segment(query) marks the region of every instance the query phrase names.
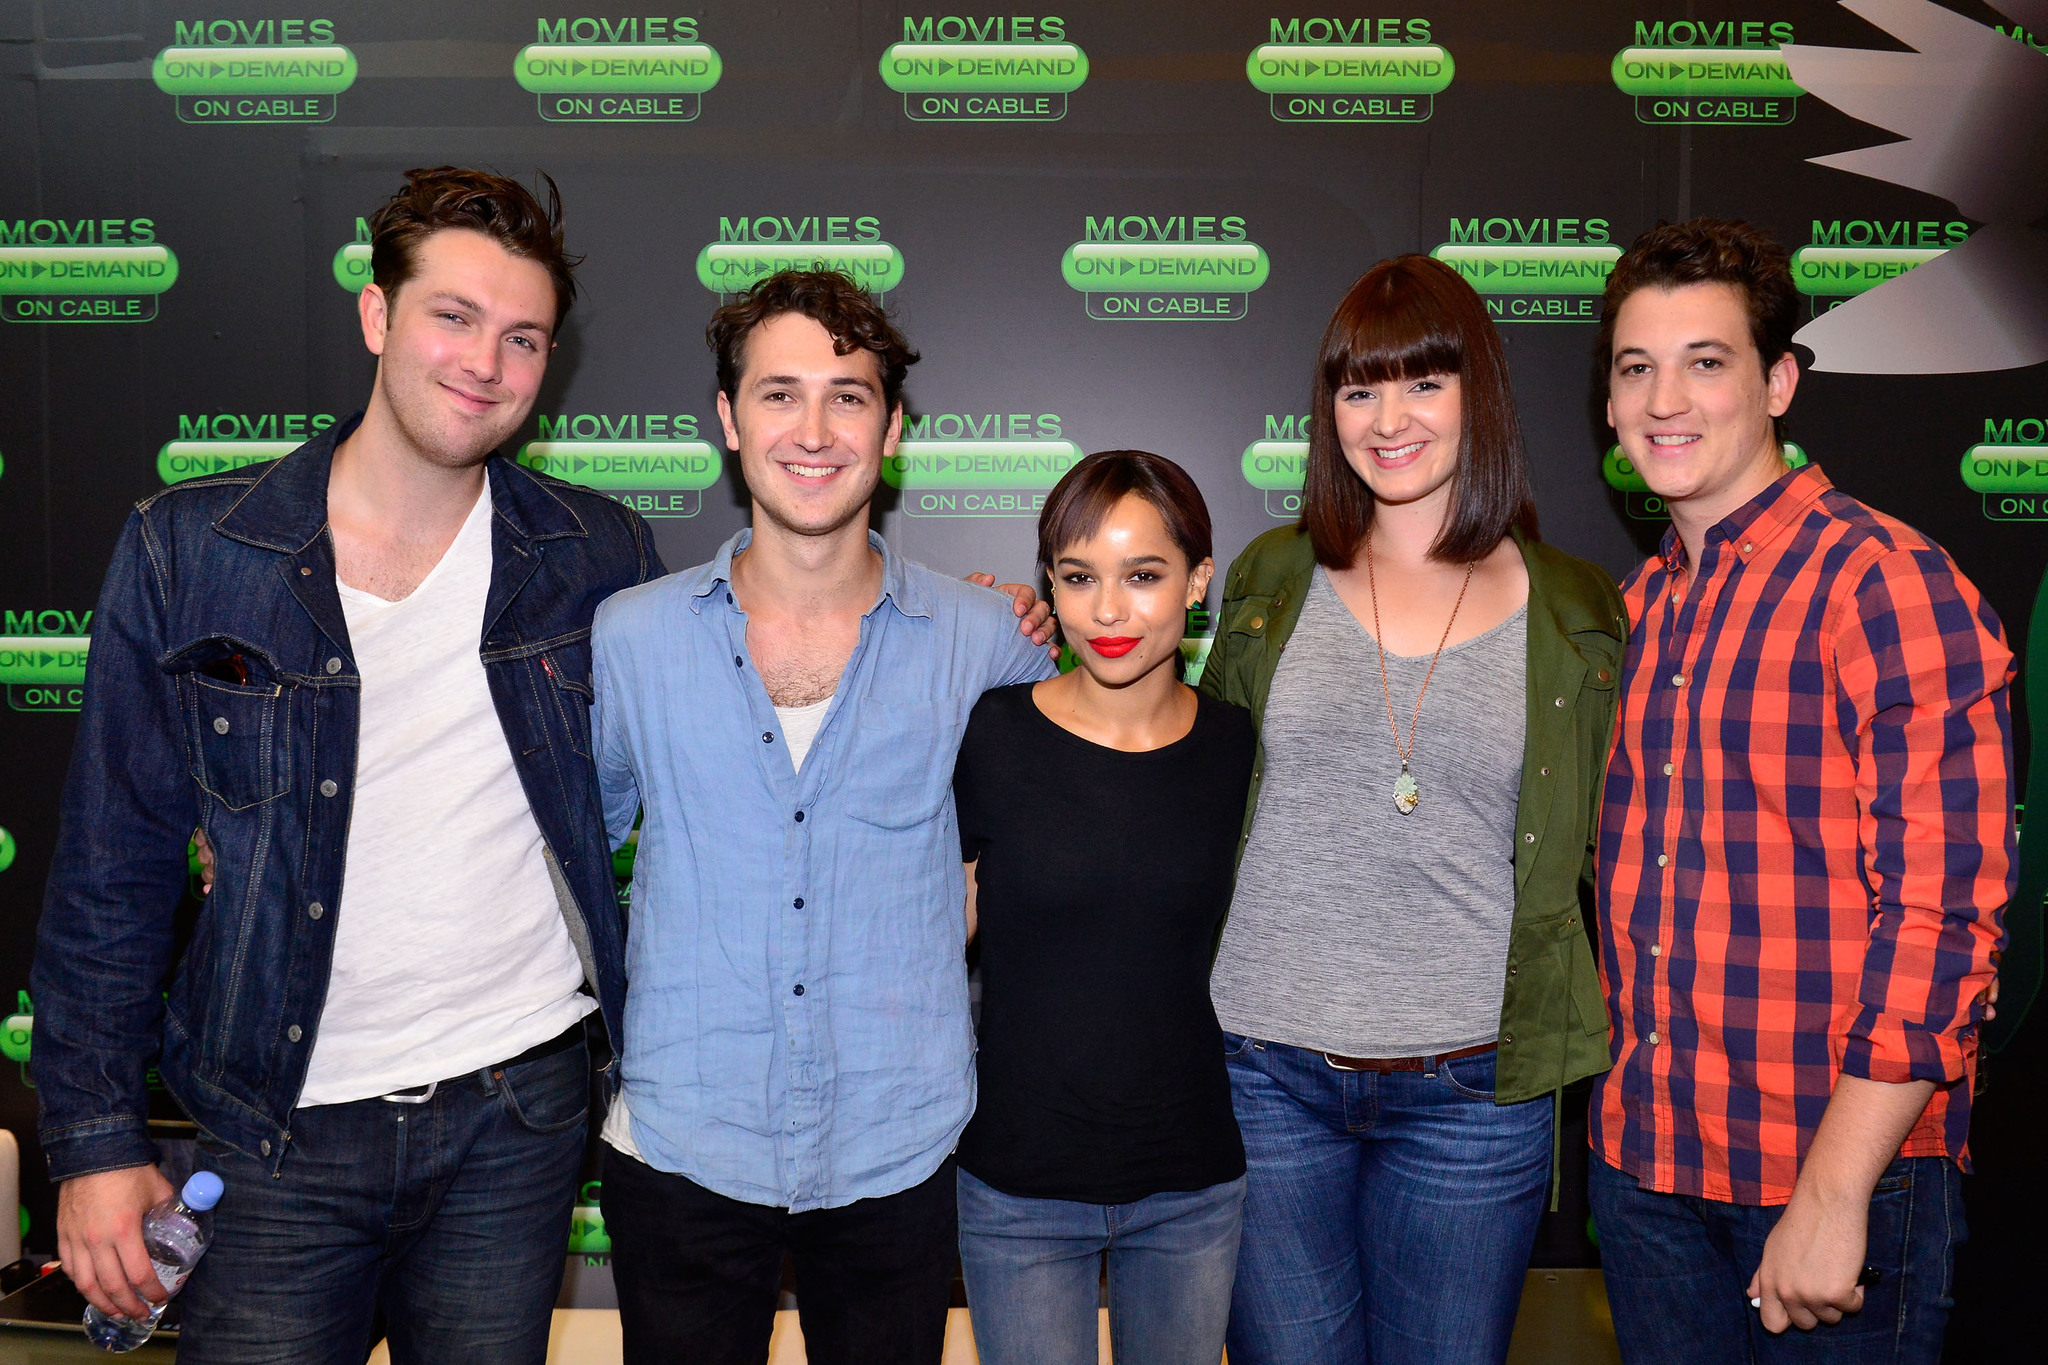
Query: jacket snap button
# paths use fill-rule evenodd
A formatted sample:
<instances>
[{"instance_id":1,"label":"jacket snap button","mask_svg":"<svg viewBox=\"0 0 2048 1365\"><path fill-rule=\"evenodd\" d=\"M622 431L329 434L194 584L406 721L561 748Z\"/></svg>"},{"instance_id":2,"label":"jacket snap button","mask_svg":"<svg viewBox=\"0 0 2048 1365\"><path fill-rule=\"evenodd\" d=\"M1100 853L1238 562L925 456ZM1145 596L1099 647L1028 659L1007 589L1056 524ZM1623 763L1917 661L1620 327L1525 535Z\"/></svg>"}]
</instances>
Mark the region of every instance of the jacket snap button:
<instances>
[{"instance_id":1,"label":"jacket snap button","mask_svg":"<svg viewBox=\"0 0 2048 1365\"><path fill-rule=\"evenodd\" d=\"M1551 768L1548 766L1543 766L1540 770L1540 775L1547 777L1551 774Z\"/></svg>"},{"instance_id":2,"label":"jacket snap button","mask_svg":"<svg viewBox=\"0 0 2048 1365\"><path fill-rule=\"evenodd\" d=\"M259 1150L262 1155L267 1156L271 1153L272 1146L269 1140L265 1139L260 1141L259 1146Z\"/></svg>"},{"instance_id":3,"label":"jacket snap button","mask_svg":"<svg viewBox=\"0 0 2048 1365\"><path fill-rule=\"evenodd\" d=\"M1597 679L1604 683L1610 681L1612 676L1610 670L1603 668L1597 671Z\"/></svg>"},{"instance_id":4,"label":"jacket snap button","mask_svg":"<svg viewBox=\"0 0 2048 1365\"><path fill-rule=\"evenodd\" d=\"M337 657L330 657L325 664L325 671L330 675L338 674L342 666L342 661Z\"/></svg>"},{"instance_id":5,"label":"jacket snap button","mask_svg":"<svg viewBox=\"0 0 2048 1365\"><path fill-rule=\"evenodd\" d=\"M300 1026L296 1025L292 1025L287 1030L287 1036L289 1040L295 1043L301 1040L303 1032Z\"/></svg>"},{"instance_id":6,"label":"jacket snap button","mask_svg":"<svg viewBox=\"0 0 2048 1365\"><path fill-rule=\"evenodd\" d=\"M1537 838L1533 832L1529 832L1524 835L1525 844L1533 844Z\"/></svg>"},{"instance_id":7,"label":"jacket snap button","mask_svg":"<svg viewBox=\"0 0 2048 1365\"><path fill-rule=\"evenodd\" d=\"M1555 705L1560 708L1564 707L1567 704L1565 698L1561 697L1555 699Z\"/></svg>"},{"instance_id":8,"label":"jacket snap button","mask_svg":"<svg viewBox=\"0 0 2048 1365\"><path fill-rule=\"evenodd\" d=\"M324 905L316 901L309 904L307 911L309 918L317 921L324 916Z\"/></svg>"},{"instance_id":9,"label":"jacket snap button","mask_svg":"<svg viewBox=\"0 0 2048 1365\"><path fill-rule=\"evenodd\" d=\"M1254 630L1262 628L1264 624L1264 618L1261 616L1255 616L1250 620L1249 625Z\"/></svg>"},{"instance_id":10,"label":"jacket snap button","mask_svg":"<svg viewBox=\"0 0 2048 1365\"><path fill-rule=\"evenodd\" d=\"M312 568L302 566L299 571L302 576L312 576Z\"/></svg>"},{"instance_id":11,"label":"jacket snap button","mask_svg":"<svg viewBox=\"0 0 2048 1365\"><path fill-rule=\"evenodd\" d=\"M332 797L337 794L338 785L331 779L321 781L320 788L321 794L326 797Z\"/></svg>"},{"instance_id":12,"label":"jacket snap button","mask_svg":"<svg viewBox=\"0 0 2048 1365\"><path fill-rule=\"evenodd\" d=\"M217 734L226 735L230 730L230 722L224 717L217 717L213 722L213 728Z\"/></svg>"}]
</instances>

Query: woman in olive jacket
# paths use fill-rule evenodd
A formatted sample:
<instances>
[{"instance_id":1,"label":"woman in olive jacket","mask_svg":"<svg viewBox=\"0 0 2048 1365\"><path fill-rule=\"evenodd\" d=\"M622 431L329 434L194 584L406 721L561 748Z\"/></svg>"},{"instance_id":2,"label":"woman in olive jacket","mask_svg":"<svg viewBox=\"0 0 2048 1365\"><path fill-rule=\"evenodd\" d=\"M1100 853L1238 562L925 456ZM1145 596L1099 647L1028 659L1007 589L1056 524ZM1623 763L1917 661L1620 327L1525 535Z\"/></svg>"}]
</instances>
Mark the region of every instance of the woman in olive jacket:
<instances>
[{"instance_id":1,"label":"woman in olive jacket","mask_svg":"<svg viewBox=\"0 0 2048 1365\"><path fill-rule=\"evenodd\" d=\"M1320 347L1302 523L1261 535L1233 563L1201 689L1252 711L1261 739L1239 852L1239 878L1211 980L1249 1172L1228 1347L1232 1364L1503 1361L1537 1224L1554 1181L1557 1102L1564 1085L1608 1067L1607 1022L1586 922L1593 839L1627 625L1620 595L1604 570L1540 543L1502 347L1477 295L1446 265L1409 255L1375 265L1339 304Z\"/></svg>"}]
</instances>

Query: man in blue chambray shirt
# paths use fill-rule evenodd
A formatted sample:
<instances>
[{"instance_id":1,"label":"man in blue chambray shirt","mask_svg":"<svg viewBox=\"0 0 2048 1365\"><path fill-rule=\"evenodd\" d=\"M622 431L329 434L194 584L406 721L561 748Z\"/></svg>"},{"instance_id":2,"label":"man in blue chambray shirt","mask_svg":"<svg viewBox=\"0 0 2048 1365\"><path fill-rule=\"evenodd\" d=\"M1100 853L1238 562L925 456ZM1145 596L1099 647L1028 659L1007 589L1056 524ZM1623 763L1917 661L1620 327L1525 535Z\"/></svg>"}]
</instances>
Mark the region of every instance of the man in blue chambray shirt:
<instances>
[{"instance_id":1,"label":"man in blue chambray shirt","mask_svg":"<svg viewBox=\"0 0 2048 1365\"><path fill-rule=\"evenodd\" d=\"M720 416L752 497L752 521L710 563L614 596L594 625L597 758L611 837L620 843L643 810L629 937L623 1093L608 1119L604 1198L628 1361L760 1362L767 1349L785 1249L794 1257L809 1359L938 1365L956 1245L954 1145L974 1105L973 1039L964 962L964 887L951 785L956 750L973 704L986 689L1049 676L1050 661L1018 628L1010 599L898 558L869 527L871 497L901 431L903 374L917 358L865 290L834 271L783 271L716 312L707 335L718 356Z\"/></svg>"}]
</instances>

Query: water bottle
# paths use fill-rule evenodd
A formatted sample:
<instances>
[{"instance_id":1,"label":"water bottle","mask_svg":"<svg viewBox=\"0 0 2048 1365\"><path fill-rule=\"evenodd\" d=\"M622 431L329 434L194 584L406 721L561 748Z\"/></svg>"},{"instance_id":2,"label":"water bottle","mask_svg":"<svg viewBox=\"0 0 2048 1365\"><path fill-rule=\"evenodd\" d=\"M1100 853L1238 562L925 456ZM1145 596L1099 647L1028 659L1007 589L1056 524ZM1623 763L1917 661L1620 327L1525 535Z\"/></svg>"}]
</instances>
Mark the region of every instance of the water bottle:
<instances>
[{"instance_id":1,"label":"water bottle","mask_svg":"<svg viewBox=\"0 0 2048 1365\"><path fill-rule=\"evenodd\" d=\"M157 1279L171 1296L177 1294L210 1240L210 1214L223 1192L223 1182L216 1173L201 1170L188 1179L179 1195L161 1202L144 1215L141 1236ZM102 1313L97 1307L88 1305L82 1321L89 1340L111 1352L124 1353L137 1349L152 1335L167 1305L154 1305L147 1318L135 1319Z\"/></svg>"}]
</instances>

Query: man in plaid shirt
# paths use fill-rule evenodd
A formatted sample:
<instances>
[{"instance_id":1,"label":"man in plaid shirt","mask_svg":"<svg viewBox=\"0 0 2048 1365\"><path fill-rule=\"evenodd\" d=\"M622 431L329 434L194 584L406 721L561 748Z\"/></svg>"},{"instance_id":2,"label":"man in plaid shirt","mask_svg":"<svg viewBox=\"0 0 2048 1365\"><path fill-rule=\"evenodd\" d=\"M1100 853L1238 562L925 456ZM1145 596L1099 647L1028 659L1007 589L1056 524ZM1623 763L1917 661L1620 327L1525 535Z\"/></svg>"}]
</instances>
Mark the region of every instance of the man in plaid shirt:
<instances>
[{"instance_id":1,"label":"man in plaid shirt","mask_svg":"<svg viewBox=\"0 0 2048 1365\"><path fill-rule=\"evenodd\" d=\"M1648 232L1614 268L1603 303L1609 417L1624 452L1672 514L1661 548L1623 584L1632 626L1599 837L1602 975L1611 1017L1613 1069L1599 1080L1593 1107L1591 1194L1617 1333L1627 1362L1939 1360L1954 1248L1965 1236L1960 1190L1978 1034L2013 881L2009 654L1997 616L1941 548L1912 528L1837 491L1816 465L1788 469L1777 428L1800 377L1791 346L1796 299L1784 249L1744 223L1697 220Z\"/></svg>"}]
</instances>

